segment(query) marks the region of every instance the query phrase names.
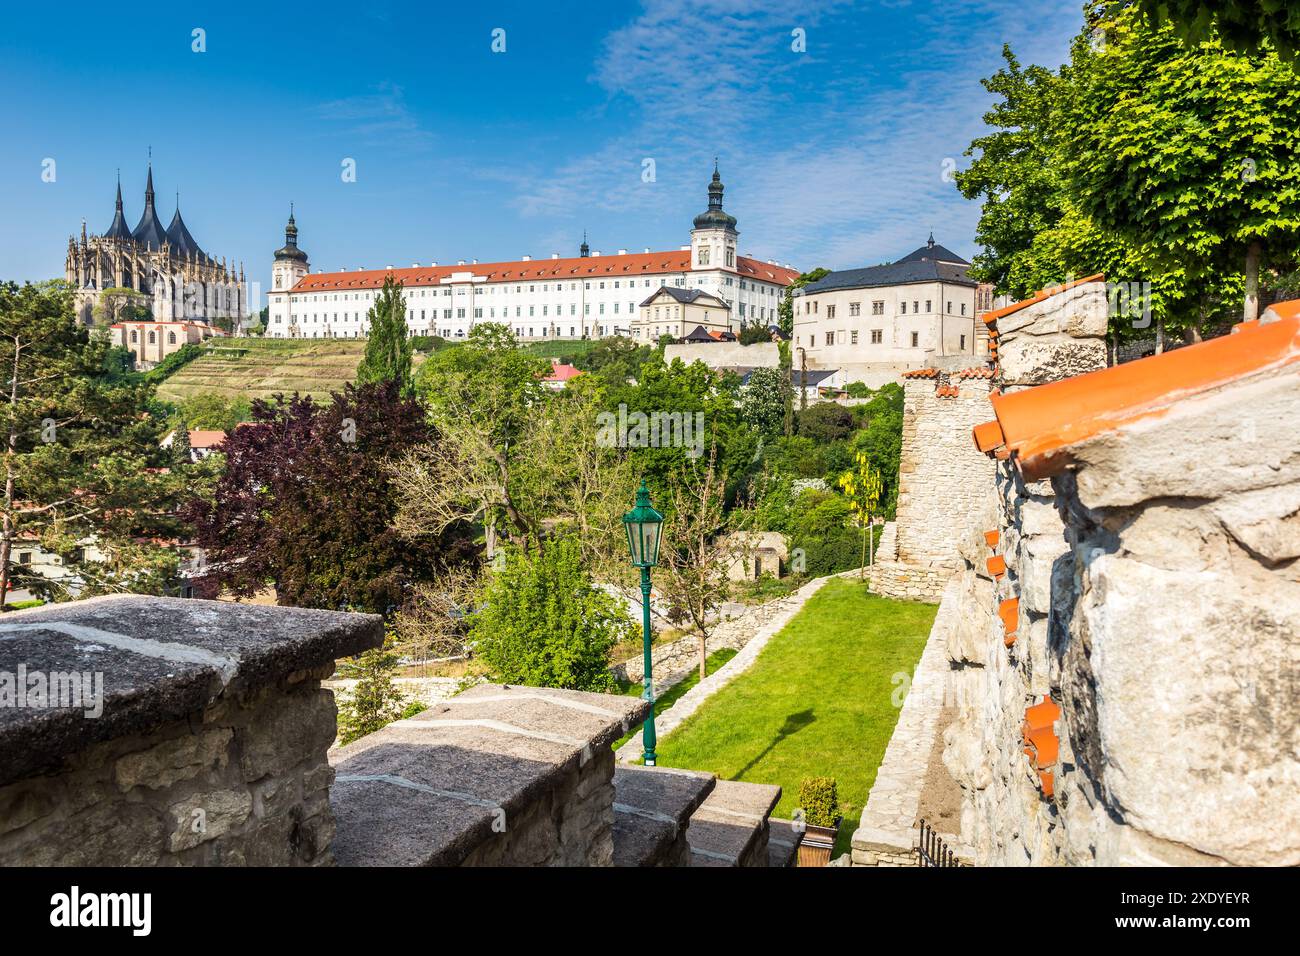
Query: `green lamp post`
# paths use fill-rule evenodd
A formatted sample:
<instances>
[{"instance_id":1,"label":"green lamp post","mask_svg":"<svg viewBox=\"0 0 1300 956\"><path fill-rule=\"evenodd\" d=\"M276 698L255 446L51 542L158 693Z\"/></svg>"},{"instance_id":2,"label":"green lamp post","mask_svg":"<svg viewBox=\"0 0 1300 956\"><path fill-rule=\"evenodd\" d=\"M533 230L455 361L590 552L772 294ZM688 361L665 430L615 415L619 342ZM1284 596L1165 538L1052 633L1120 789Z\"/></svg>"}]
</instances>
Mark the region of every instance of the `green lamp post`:
<instances>
[{"instance_id":1,"label":"green lamp post","mask_svg":"<svg viewBox=\"0 0 1300 956\"><path fill-rule=\"evenodd\" d=\"M627 533L632 565L640 568L643 611L643 638L644 684L643 697L651 706L651 713L643 725L643 761L646 766L656 765L654 715L654 700L652 674L650 596L651 590L650 569L657 565L663 516L652 507L646 485L643 479L637 492L635 507L622 518Z\"/></svg>"}]
</instances>

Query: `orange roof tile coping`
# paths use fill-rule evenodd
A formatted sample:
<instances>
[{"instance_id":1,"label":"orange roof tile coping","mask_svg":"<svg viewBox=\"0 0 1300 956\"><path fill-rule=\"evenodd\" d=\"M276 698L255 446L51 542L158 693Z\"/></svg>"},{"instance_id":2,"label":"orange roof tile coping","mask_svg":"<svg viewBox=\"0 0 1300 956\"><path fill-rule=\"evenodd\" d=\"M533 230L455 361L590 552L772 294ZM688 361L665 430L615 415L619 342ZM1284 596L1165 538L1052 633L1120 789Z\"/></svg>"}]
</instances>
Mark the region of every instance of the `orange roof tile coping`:
<instances>
[{"instance_id":1,"label":"orange roof tile coping","mask_svg":"<svg viewBox=\"0 0 1300 956\"><path fill-rule=\"evenodd\" d=\"M1042 792L1045 797L1051 798L1054 794L1054 775L1052 771L1041 769L1037 771Z\"/></svg>"},{"instance_id":2,"label":"orange roof tile coping","mask_svg":"<svg viewBox=\"0 0 1300 956\"><path fill-rule=\"evenodd\" d=\"M997 530L993 530L984 532L984 537L987 545L991 548L996 548L1000 540L1000 532Z\"/></svg>"},{"instance_id":3,"label":"orange roof tile coping","mask_svg":"<svg viewBox=\"0 0 1300 956\"><path fill-rule=\"evenodd\" d=\"M1055 295L1087 283L1104 280L1104 273L1099 273L1084 278L1053 286L1046 287L1030 298L984 314L983 319L987 325L992 326L998 318L1011 314L1029 306L1043 301Z\"/></svg>"},{"instance_id":4,"label":"orange roof tile coping","mask_svg":"<svg viewBox=\"0 0 1300 956\"><path fill-rule=\"evenodd\" d=\"M1027 729L1034 729L1051 726L1060 716L1061 712L1060 707L1049 696L1045 696L1039 704L1028 707L1025 713L1025 725Z\"/></svg>"},{"instance_id":5,"label":"orange roof tile coping","mask_svg":"<svg viewBox=\"0 0 1300 956\"><path fill-rule=\"evenodd\" d=\"M1145 418L1162 415L1177 402L1257 373L1300 362L1300 309L1293 318L1265 322L1238 332L1157 355L993 398L997 429L990 422L975 427L976 447L985 452L997 447L996 437L999 433L1008 450L1013 453L1026 480L1037 480L1061 473L1069 463L1068 447Z\"/></svg>"},{"instance_id":6,"label":"orange roof tile coping","mask_svg":"<svg viewBox=\"0 0 1300 956\"><path fill-rule=\"evenodd\" d=\"M1005 443L1005 440L1000 423L996 419L976 426L972 430L973 439L978 450L987 454Z\"/></svg>"},{"instance_id":7,"label":"orange roof tile coping","mask_svg":"<svg viewBox=\"0 0 1300 956\"><path fill-rule=\"evenodd\" d=\"M1018 598L1012 598L1000 602L998 613L1007 634L1013 634L1018 630L1019 604Z\"/></svg>"},{"instance_id":8,"label":"orange roof tile coping","mask_svg":"<svg viewBox=\"0 0 1300 956\"><path fill-rule=\"evenodd\" d=\"M1004 574L1006 569L1005 558L1001 555L995 555L987 560L987 568L990 574L996 578Z\"/></svg>"},{"instance_id":9,"label":"orange roof tile coping","mask_svg":"<svg viewBox=\"0 0 1300 956\"><path fill-rule=\"evenodd\" d=\"M1059 740L1051 727L1032 729L1026 735L1026 739L1035 752L1036 765L1038 769L1043 769L1051 766L1056 763L1059 752Z\"/></svg>"},{"instance_id":10,"label":"orange roof tile coping","mask_svg":"<svg viewBox=\"0 0 1300 956\"><path fill-rule=\"evenodd\" d=\"M938 373L938 369L932 368L922 368L907 371L902 373L901 377L906 378L930 378L937 377Z\"/></svg>"},{"instance_id":11,"label":"orange roof tile coping","mask_svg":"<svg viewBox=\"0 0 1300 956\"><path fill-rule=\"evenodd\" d=\"M1300 299L1295 299L1273 304L1266 309L1263 315L1264 321L1293 319L1300 316ZM1241 323L1238 327L1245 325L1250 323Z\"/></svg>"}]
</instances>

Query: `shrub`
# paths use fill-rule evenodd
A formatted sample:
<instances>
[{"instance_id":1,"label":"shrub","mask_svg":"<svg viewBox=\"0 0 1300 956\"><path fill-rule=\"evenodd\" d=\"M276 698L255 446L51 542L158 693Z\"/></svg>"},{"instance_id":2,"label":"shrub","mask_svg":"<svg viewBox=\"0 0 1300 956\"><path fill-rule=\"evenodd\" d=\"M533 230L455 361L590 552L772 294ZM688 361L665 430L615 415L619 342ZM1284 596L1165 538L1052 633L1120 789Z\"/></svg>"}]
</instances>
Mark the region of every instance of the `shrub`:
<instances>
[{"instance_id":1,"label":"shrub","mask_svg":"<svg viewBox=\"0 0 1300 956\"><path fill-rule=\"evenodd\" d=\"M819 444L847 439L853 431L855 426L854 413L848 409L833 403L826 402L814 404L797 414L797 433Z\"/></svg>"},{"instance_id":2,"label":"shrub","mask_svg":"<svg viewBox=\"0 0 1300 956\"><path fill-rule=\"evenodd\" d=\"M820 577L859 567L861 560L862 533L854 529L845 528L825 535L809 537L795 537L791 539L791 550L800 549L804 552L804 573L811 577Z\"/></svg>"},{"instance_id":3,"label":"shrub","mask_svg":"<svg viewBox=\"0 0 1300 956\"><path fill-rule=\"evenodd\" d=\"M491 574L470 630L470 640L478 657L490 668L495 678L504 683L604 692L616 686L608 670L610 649L617 643L633 639L637 632L624 607L610 595L596 587L582 562L578 541L570 538L548 541L542 555L506 554L505 569Z\"/></svg>"},{"instance_id":4,"label":"shrub","mask_svg":"<svg viewBox=\"0 0 1300 956\"><path fill-rule=\"evenodd\" d=\"M804 813L804 823L811 826L826 827L834 827L840 818L836 781L829 777L804 778L800 785L799 800Z\"/></svg>"},{"instance_id":5,"label":"shrub","mask_svg":"<svg viewBox=\"0 0 1300 956\"><path fill-rule=\"evenodd\" d=\"M395 685L393 675L399 665L399 658L392 650L392 640L386 640L384 648L367 651L339 667L342 676L358 678L353 693L342 699L339 705L337 723L340 743L345 745L379 729L405 715L403 711L404 698Z\"/></svg>"}]
</instances>

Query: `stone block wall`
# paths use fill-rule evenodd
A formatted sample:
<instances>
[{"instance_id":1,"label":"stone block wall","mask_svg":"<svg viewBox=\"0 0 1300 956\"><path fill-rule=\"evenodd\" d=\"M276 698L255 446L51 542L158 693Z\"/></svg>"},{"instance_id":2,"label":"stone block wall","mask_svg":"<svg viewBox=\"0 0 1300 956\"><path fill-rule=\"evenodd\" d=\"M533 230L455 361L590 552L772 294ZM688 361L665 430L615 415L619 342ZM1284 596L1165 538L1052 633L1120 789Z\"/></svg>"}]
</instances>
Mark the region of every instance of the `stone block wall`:
<instances>
[{"instance_id":1,"label":"stone block wall","mask_svg":"<svg viewBox=\"0 0 1300 956\"><path fill-rule=\"evenodd\" d=\"M328 864L334 823L327 799L332 776L325 754L335 735L334 695L319 688L318 680L334 671L332 662L292 684L225 699L185 720L171 722L146 734L131 735L93 746L69 760L62 773L29 777L0 789L0 865L124 866L129 865L233 865L288 866Z\"/></svg>"},{"instance_id":2,"label":"stone block wall","mask_svg":"<svg viewBox=\"0 0 1300 956\"><path fill-rule=\"evenodd\" d=\"M984 494L993 472L992 464L971 446L969 429L989 418L989 379L960 370L950 374L932 370L928 378L915 371L904 379L904 410L897 513L897 562L915 567L940 567L955 570L959 564L955 547L964 527L961 519ZM977 368L968 372L988 372Z\"/></svg>"},{"instance_id":3,"label":"stone block wall","mask_svg":"<svg viewBox=\"0 0 1300 956\"><path fill-rule=\"evenodd\" d=\"M0 700L17 675L28 688L45 678L66 685L72 676L90 677L91 699L69 702L29 696L0 707L0 865L317 865L329 863L334 824L328 797L332 774L325 755L335 736L335 699L319 683L334 671L334 660L379 644L383 634L378 617L200 601L129 596L93 599L7 615L0 622Z\"/></svg>"}]
</instances>

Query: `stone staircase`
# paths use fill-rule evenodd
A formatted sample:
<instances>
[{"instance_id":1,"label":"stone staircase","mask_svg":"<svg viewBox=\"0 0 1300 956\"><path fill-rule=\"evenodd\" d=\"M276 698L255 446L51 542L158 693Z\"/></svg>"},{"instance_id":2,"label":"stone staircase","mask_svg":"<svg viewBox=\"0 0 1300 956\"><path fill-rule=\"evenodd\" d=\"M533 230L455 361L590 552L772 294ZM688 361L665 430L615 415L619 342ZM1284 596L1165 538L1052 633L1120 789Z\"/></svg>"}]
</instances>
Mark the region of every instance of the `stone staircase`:
<instances>
[{"instance_id":1,"label":"stone staircase","mask_svg":"<svg viewBox=\"0 0 1300 956\"><path fill-rule=\"evenodd\" d=\"M790 821L769 821L770 814L781 796L780 786L717 780L713 775L666 768L617 765L614 774L614 866L670 867L791 866L797 853L798 838Z\"/></svg>"}]
</instances>

